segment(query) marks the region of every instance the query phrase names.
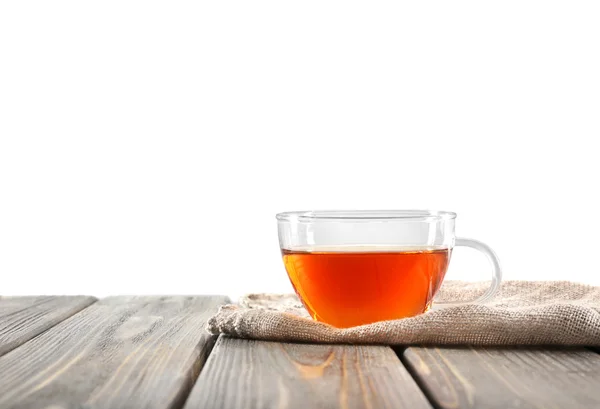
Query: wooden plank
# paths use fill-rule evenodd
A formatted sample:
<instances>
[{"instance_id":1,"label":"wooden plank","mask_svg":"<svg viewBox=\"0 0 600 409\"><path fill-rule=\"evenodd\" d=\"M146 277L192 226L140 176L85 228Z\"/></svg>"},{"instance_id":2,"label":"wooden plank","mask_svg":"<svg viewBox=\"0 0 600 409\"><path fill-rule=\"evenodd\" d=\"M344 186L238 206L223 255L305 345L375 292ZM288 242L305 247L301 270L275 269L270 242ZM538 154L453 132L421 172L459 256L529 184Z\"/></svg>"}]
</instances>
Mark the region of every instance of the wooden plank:
<instances>
[{"instance_id":1,"label":"wooden plank","mask_svg":"<svg viewBox=\"0 0 600 409\"><path fill-rule=\"evenodd\" d=\"M81 296L29 296L25 297L0 297L0 356L1 356L83 309L97 300L93 297Z\"/></svg>"},{"instance_id":2,"label":"wooden plank","mask_svg":"<svg viewBox=\"0 0 600 409\"><path fill-rule=\"evenodd\" d=\"M378 346L318 345L266 342L220 337L186 404L185 409L213 408L218 409L283 408L340 408L347 409L370 408L431 408L425 397L390 347Z\"/></svg>"},{"instance_id":3,"label":"wooden plank","mask_svg":"<svg viewBox=\"0 0 600 409\"><path fill-rule=\"evenodd\" d=\"M431 348L409 348L404 352L403 359L413 374L418 377L419 382L430 399L440 408L495 408L499 409L514 408L548 408L600 408L600 355L588 350L515 349Z\"/></svg>"},{"instance_id":4,"label":"wooden plank","mask_svg":"<svg viewBox=\"0 0 600 409\"><path fill-rule=\"evenodd\" d=\"M222 296L204 297L170 296L166 297L112 297L96 303L0 358L0 408L122 408L180 408L215 341L205 330L206 319L228 298Z\"/></svg>"}]
</instances>

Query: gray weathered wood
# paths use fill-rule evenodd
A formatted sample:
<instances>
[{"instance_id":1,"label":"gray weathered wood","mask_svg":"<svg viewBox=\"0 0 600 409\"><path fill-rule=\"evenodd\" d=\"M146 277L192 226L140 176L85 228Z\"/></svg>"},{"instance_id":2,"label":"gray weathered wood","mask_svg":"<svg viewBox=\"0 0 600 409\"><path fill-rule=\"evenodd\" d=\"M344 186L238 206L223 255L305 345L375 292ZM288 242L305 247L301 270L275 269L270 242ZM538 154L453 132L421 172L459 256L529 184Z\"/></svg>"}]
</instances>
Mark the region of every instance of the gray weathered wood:
<instances>
[{"instance_id":1,"label":"gray weathered wood","mask_svg":"<svg viewBox=\"0 0 600 409\"><path fill-rule=\"evenodd\" d=\"M432 408L391 348L380 346L314 345L254 341L220 337L186 404L185 409L202 409L296 408L300 409L313 408L407 408L413 409Z\"/></svg>"},{"instance_id":2,"label":"gray weathered wood","mask_svg":"<svg viewBox=\"0 0 600 409\"><path fill-rule=\"evenodd\" d=\"M29 296L25 297L0 297L0 356L10 351L93 303L96 299L92 297L80 296Z\"/></svg>"},{"instance_id":3,"label":"gray weathered wood","mask_svg":"<svg viewBox=\"0 0 600 409\"><path fill-rule=\"evenodd\" d=\"M96 303L0 358L0 408L176 408L181 406L201 368L214 342L214 337L208 335L204 328L207 318L216 311L217 306L227 301L226 297L199 297L172 296L168 297L112 297Z\"/></svg>"},{"instance_id":4,"label":"gray weathered wood","mask_svg":"<svg viewBox=\"0 0 600 409\"><path fill-rule=\"evenodd\" d=\"M501 349L445 348L409 348L404 352L403 359L413 374L417 376L421 385L430 398L441 408L493 408L502 409L517 408L521 409L600 408L600 355L588 350Z\"/></svg>"}]
</instances>

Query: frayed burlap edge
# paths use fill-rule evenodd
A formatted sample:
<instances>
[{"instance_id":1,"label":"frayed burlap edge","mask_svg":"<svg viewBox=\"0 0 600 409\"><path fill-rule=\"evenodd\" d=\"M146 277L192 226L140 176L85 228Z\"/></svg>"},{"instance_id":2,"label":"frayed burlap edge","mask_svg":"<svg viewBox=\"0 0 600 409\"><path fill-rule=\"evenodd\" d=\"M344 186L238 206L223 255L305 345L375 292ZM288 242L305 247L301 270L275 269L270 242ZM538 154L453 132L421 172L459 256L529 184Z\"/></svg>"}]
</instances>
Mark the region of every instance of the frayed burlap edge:
<instances>
[{"instance_id":1,"label":"frayed burlap edge","mask_svg":"<svg viewBox=\"0 0 600 409\"><path fill-rule=\"evenodd\" d=\"M212 334L224 334L233 337L277 341L323 343L377 344L396 345L545 345L600 346L600 287L561 281L508 281L503 283L497 298L485 304L466 304L435 309L415 317L375 323L351 328L341 329L310 319L295 295L254 294L243 297L238 305L228 305L221 307L216 315L209 319L206 329ZM450 282L445 283L435 301L442 302L449 300L465 301L475 298L485 289L486 283Z\"/></svg>"}]
</instances>

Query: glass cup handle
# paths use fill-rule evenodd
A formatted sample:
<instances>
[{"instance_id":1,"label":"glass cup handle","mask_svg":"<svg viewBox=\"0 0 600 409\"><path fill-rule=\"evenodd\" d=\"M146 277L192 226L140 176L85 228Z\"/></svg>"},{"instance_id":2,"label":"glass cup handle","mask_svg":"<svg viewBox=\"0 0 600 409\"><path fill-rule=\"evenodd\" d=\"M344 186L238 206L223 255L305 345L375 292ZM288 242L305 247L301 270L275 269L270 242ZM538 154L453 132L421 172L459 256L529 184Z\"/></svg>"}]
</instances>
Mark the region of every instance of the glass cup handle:
<instances>
[{"instance_id":1,"label":"glass cup handle","mask_svg":"<svg viewBox=\"0 0 600 409\"><path fill-rule=\"evenodd\" d=\"M455 238L455 246L461 246L470 247L479 251L486 256L492 268L492 278L490 287L486 291L485 293L475 300L470 302L458 301L454 301L435 303L437 305L454 304L452 305L461 304L483 303L488 301L496 294L499 289L502 277L502 274L498 257L496 255L492 249L487 245L479 241L465 238Z\"/></svg>"}]
</instances>

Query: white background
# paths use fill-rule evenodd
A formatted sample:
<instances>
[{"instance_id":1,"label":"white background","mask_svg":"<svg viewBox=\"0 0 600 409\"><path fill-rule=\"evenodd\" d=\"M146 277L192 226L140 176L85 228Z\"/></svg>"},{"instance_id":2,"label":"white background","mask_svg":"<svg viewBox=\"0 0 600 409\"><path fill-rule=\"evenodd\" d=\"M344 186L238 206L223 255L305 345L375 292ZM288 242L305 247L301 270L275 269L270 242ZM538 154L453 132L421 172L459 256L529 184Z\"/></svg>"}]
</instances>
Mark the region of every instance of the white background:
<instances>
[{"instance_id":1,"label":"white background","mask_svg":"<svg viewBox=\"0 0 600 409\"><path fill-rule=\"evenodd\" d=\"M251 291L291 291L279 254L274 213L287 210L425 208L457 211L457 234L486 241L500 256L506 279L565 279L600 284L600 200L598 195L600 112L600 7L596 1L406 2L244 1L137 2L121 1L7 1L0 3L0 294L224 293L234 296ZM470 250L456 250L449 276L487 277L486 262Z\"/></svg>"}]
</instances>

